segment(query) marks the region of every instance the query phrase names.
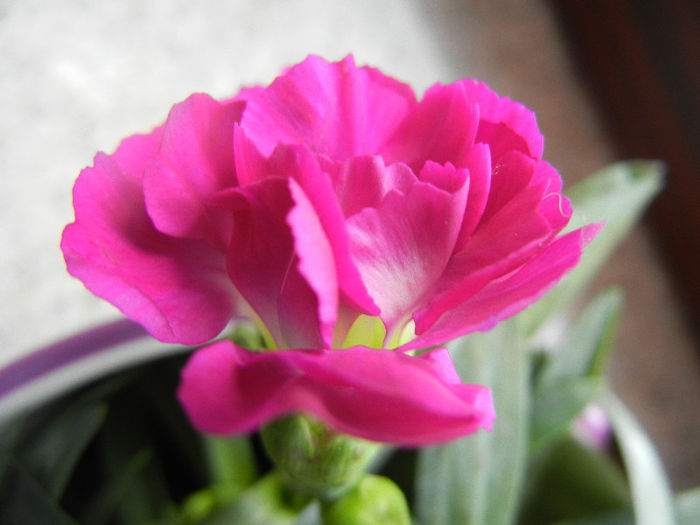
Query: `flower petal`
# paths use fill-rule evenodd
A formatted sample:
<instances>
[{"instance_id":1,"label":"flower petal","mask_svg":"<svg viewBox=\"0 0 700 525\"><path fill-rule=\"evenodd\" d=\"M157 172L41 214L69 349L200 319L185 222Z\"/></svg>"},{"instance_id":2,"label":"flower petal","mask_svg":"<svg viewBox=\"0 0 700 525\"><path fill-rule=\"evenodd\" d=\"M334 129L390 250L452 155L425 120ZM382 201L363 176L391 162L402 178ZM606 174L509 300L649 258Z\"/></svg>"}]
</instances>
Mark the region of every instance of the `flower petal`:
<instances>
[{"instance_id":1,"label":"flower petal","mask_svg":"<svg viewBox=\"0 0 700 525\"><path fill-rule=\"evenodd\" d=\"M515 102L506 97L500 97L485 84L471 79L465 79L457 82L465 91L469 103L479 105L479 127L474 141L489 144L492 159L496 161L504 154L510 151L519 151L535 159L541 159L543 151L544 140L538 128L535 114L520 103Z\"/></svg>"},{"instance_id":2,"label":"flower petal","mask_svg":"<svg viewBox=\"0 0 700 525\"><path fill-rule=\"evenodd\" d=\"M454 250L459 251L469 238L479 223L485 210L489 196L491 185L491 163L490 150L486 144L475 144L464 157L464 167L469 170L469 178L470 182L468 199L461 230Z\"/></svg>"},{"instance_id":3,"label":"flower petal","mask_svg":"<svg viewBox=\"0 0 700 525\"><path fill-rule=\"evenodd\" d=\"M330 262L337 277L334 281L334 286L339 287L346 304L360 313L371 315L378 315L379 311L361 279L360 274L350 255L349 239L342 210L338 202L328 174L321 170L316 157L307 148L298 146L279 146L268 160L266 169L271 173L283 173L293 181L293 193L304 196L311 208L308 212L313 214L320 227L317 240L313 244L328 244L332 252L332 258ZM298 222L294 222L293 229L298 240L304 234L305 226ZM314 280L320 285L320 274L314 271L305 277L309 280ZM303 255L297 246L297 254L303 259ZM300 207L300 203L295 197L295 201ZM306 259L318 258L314 256Z\"/></svg>"},{"instance_id":4,"label":"flower petal","mask_svg":"<svg viewBox=\"0 0 700 525\"><path fill-rule=\"evenodd\" d=\"M259 95L249 97L241 126L266 157L279 144L304 144L318 152L340 160L363 154L374 154L393 133L415 102L413 92L407 85L385 76L376 69L355 66L352 55L337 63L329 63L319 57L309 56L306 60L288 70Z\"/></svg>"},{"instance_id":5,"label":"flower petal","mask_svg":"<svg viewBox=\"0 0 700 525\"><path fill-rule=\"evenodd\" d=\"M445 168L433 163L427 163L425 169L426 173L444 170L451 171L453 176L461 175L461 186L453 194L428 182L415 181L405 195L395 190L388 193L379 208L367 208L349 218L347 222L351 246L351 253L370 294L381 310L381 318L385 322L389 338L396 323L407 316L427 291L431 289L444 270L450 258L462 222L468 187L467 174L450 166ZM447 176L423 174L427 179Z\"/></svg>"},{"instance_id":6,"label":"flower petal","mask_svg":"<svg viewBox=\"0 0 700 525\"><path fill-rule=\"evenodd\" d=\"M493 281L456 308L444 312L440 318L426 329L417 321L416 326L417 338L400 348L408 350L436 345L475 331L485 331L491 329L500 321L516 314L537 300L561 278L577 264L585 245L592 240L601 228L603 224L593 224L567 234L555 240L536 256L515 272L504 279Z\"/></svg>"},{"instance_id":7,"label":"flower petal","mask_svg":"<svg viewBox=\"0 0 700 525\"><path fill-rule=\"evenodd\" d=\"M203 94L195 94L173 107L164 126L162 142L157 158L147 166L144 181L144 194L149 215L159 230L172 236L206 240L223 251L230 237L231 223L230 214L221 209L207 205L210 196L221 189L236 185L236 179L233 156L233 125L239 118L246 103L237 101L220 103Z\"/></svg>"},{"instance_id":8,"label":"flower petal","mask_svg":"<svg viewBox=\"0 0 700 525\"><path fill-rule=\"evenodd\" d=\"M338 276L332 248L326 236L318 216L307 196L294 179L289 179L289 188L291 196L295 204L287 216L287 222L293 234L295 250L298 258L298 270L315 294L318 302L318 322L324 347L330 347L333 341L334 329L338 314L339 292ZM303 327L292 325L282 327L284 333L290 335L301 331ZM299 308L295 296L291 293L290 300L285 302L293 311ZM294 311L287 315L280 315L281 320L295 320ZM287 342L292 346L298 346L298 340L287 337Z\"/></svg>"},{"instance_id":9,"label":"flower petal","mask_svg":"<svg viewBox=\"0 0 700 525\"><path fill-rule=\"evenodd\" d=\"M266 353L254 353L241 349L229 341L222 341L199 350L190 359L183 371L178 396L192 422L202 431L226 435L253 431L266 422L292 412L310 413L341 432L370 440L408 445L418 445L441 442L475 432L480 428L489 429L495 417L490 392L485 386L460 384L446 349L438 349L416 358L402 353L357 347L341 350L294 350Z\"/></svg>"},{"instance_id":10,"label":"flower petal","mask_svg":"<svg viewBox=\"0 0 700 525\"><path fill-rule=\"evenodd\" d=\"M481 222L467 243L459 247L459 251L454 253L444 272L431 290L429 301L414 313L417 333L424 332L447 311L458 307L488 284L516 270L542 250L568 222L571 212L569 201L558 193L561 183L558 173L545 162L536 162L522 154L514 152L501 158L511 161L499 163L500 172L494 179L513 180L519 187L517 192L496 188L496 195L490 197Z\"/></svg>"},{"instance_id":11,"label":"flower petal","mask_svg":"<svg viewBox=\"0 0 700 525\"><path fill-rule=\"evenodd\" d=\"M314 213L293 180L272 176L248 186L220 193L217 198L218 202L227 206L233 212L234 228L227 258L228 275L238 291L258 315L278 346L283 349L298 344L311 347L322 347L333 338L325 332L324 322L330 322L333 317L329 310L337 301L337 283L322 280L333 263L329 256L329 249ZM312 278L313 287L300 272L300 264L307 273L317 265L324 265L324 274ZM295 186L300 207L295 202L290 186ZM297 229L298 247L288 220ZM295 249L313 251L300 258ZM313 261L313 257L322 257L321 261ZM315 242L322 242L320 246L313 246Z\"/></svg>"},{"instance_id":12,"label":"flower petal","mask_svg":"<svg viewBox=\"0 0 700 525\"><path fill-rule=\"evenodd\" d=\"M160 129L148 136L135 136L124 141L113 156L97 154L94 167L83 170L74 187L75 222L65 228L61 244L69 273L82 280L87 288L97 295L111 302L127 316L142 324L153 336L162 341L196 345L216 336L228 322L234 312L235 292L226 275L224 255L203 242L170 238L155 229L145 210L141 182L144 159L152 157L160 142ZM197 323L192 323L191 314L198 311Z\"/></svg>"},{"instance_id":13,"label":"flower petal","mask_svg":"<svg viewBox=\"0 0 700 525\"><path fill-rule=\"evenodd\" d=\"M390 141L380 151L387 164L398 162L406 163L417 173L421 170L425 162L430 160L439 164L451 163L459 168L463 167L463 159L473 144L479 121L479 109L470 101L460 83L446 86L437 84L428 90L416 108L408 117Z\"/></svg>"}]
</instances>

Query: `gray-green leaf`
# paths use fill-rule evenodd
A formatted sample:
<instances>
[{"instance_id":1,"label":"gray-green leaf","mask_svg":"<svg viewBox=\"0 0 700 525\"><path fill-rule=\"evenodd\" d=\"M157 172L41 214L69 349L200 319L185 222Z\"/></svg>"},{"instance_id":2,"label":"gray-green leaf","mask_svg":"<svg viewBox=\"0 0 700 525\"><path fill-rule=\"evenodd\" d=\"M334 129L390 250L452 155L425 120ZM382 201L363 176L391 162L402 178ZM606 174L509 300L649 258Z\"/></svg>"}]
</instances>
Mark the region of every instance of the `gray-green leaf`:
<instances>
[{"instance_id":1,"label":"gray-green leaf","mask_svg":"<svg viewBox=\"0 0 700 525\"><path fill-rule=\"evenodd\" d=\"M416 479L417 517L423 525L496 525L513 523L518 506L526 456L527 418L529 395L529 360L518 338L514 321L506 321L490 332L471 334L452 343L449 347L462 381L486 385L492 389L497 416L492 432L482 432L439 447L425 448L419 452Z\"/></svg>"},{"instance_id":2,"label":"gray-green leaf","mask_svg":"<svg viewBox=\"0 0 700 525\"><path fill-rule=\"evenodd\" d=\"M551 291L545 297L522 313L520 317L528 334L534 333L551 314L560 312L568 307L596 274L605 261L636 223L646 206L662 187L664 165L657 161L647 161L639 160L616 163L590 176L570 189L567 193L571 199L574 212L566 231L574 230L588 224L605 221L605 226L594 240L585 249L580 263Z\"/></svg>"}]
</instances>

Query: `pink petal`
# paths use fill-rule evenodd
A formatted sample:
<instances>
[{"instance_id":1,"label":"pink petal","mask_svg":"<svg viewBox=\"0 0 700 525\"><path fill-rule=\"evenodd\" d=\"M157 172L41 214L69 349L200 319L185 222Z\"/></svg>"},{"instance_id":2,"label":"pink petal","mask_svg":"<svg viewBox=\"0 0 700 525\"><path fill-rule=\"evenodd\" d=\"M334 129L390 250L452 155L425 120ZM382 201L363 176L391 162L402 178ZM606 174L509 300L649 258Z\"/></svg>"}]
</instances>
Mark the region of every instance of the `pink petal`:
<instances>
[{"instance_id":1,"label":"pink petal","mask_svg":"<svg viewBox=\"0 0 700 525\"><path fill-rule=\"evenodd\" d=\"M329 165L325 168L330 173L336 200L339 202L343 215L348 218L366 208L375 208L380 206L389 191L394 190L403 194L407 192L415 182L416 176L406 164L393 164L387 167L380 156L359 156L342 163Z\"/></svg>"},{"instance_id":2,"label":"pink petal","mask_svg":"<svg viewBox=\"0 0 700 525\"><path fill-rule=\"evenodd\" d=\"M404 350L427 347L442 343L472 332L489 330L500 321L516 314L537 300L578 263L583 247L594 238L603 224L593 224L567 234L557 239L517 271L504 279L494 281L456 308L447 311L433 324L425 330L417 321L416 328L417 338L401 348Z\"/></svg>"},{"instance_id":3,"label":"pink petal","mask_svg":"<svg viewBox=\"0 0 700 525\"><path fill-rule=\"evenodd\" d=\"M481 386L460 383L446 349L438 349L419 357L412 357L402 353L357 347L341 350L295 350L267 353L254 353L241 349L229 341L222 341L199 350L193 355L183 371L178 397L193 424L205 432L227 435L252 431L270 420L294 412L311 413L339 431L369 440L407 445L418 445L442 442L475 432L480 428L489 429L495 417L489 389Z\"/></svg>"},{"instance_id":4,"label":"pink petal","mask_svg":"<svg viewBox=\"0 0 700 525\"><path fill-rule=\"evenodd\" d=\"M464 157L464 167L469 170L470 188L462 226L456 246L457 252L465 244L481 220L487 204L491 185L491 163L490 150L486 144L475 144Z\"/></svg>"},{"instance_id":5,"label":"pink petal","mask_svg":"<svg viewBox=\"0 0 700 525\"><path fill-rule=\"evenodd\" d=\"M365 67L357 68L351 55L337 63L329 63L319 57L309 56L305 61L289 69L258 96L251 96L240 125L265 156L269 155L278 144L304 144L318 152L340 160L363 154L374 154L393 133L415 102L415 98L409 86L385 76L376 69Z\"/></svg>"},{"instance_id":6,"label":"pink petal","mask_svg":"<svg viewBox=\"0 0 700 525\"><path fill-rule=\"evenodd\" d=\"M323 161L326 167L336 172L336 166L331 161L317 158L307 147L282 145L277 147L268 158L262 157L253 143L247 137L242 129L236 128L234 132L237 171L240 178L246 186L273 176L293 179L298 191L304 194L304 198L312 208L313 212L325 235L325 240L319 241L330 245L333 257L332 264L337 277L335 287L339 286L345 303L359 313L378 315L378 309L369 295L349 254L349 243L343 212L336 196L328 174L319 167L319 160ZM303 230L304 226L299 226L299 233Z\"/></svg>"},{"instance_id":7,"label":"pink petal","mask_svg":"<svg viewBox=\"0 0 700 525\"><path fill-rule=\"evenodd\" d=\"M207 200L218 190L237 185L233 157L233 124L239 119L245 103L236 101L222 104L203 94L196 94L173 107L164 127L162 143L157 158L147 166L143 184L147 210L157 228L164 233L178 237L206 240L223 251L230 237L231 223L230 213L209 205Z\"/></svg>"},{"instance_id":8,"label":"pink petal","mask_svg":"<svg viewBox=\"0 0 700 525\"><path fill-rule=\"evenodd\" d=\"M423 99L405 121L397 132L380 151L387 164L398 162L406 163L416 172L420 171L426 161L430 160L440 164L451 163L458 167L463 167L463 159L473 144L479 120L479 111L470 100L460 84L454 84L447 86L437 84L426 92Z\"/></svg>"},{"instance_id":9,"label":"pink petal","mask_svg":"<svg viewBox=\"0 0 700 525\"><path fill-rule=\"evenodd\" d=\"M282 177L269 177L261 181L242 188L220 193L219 200L226 203L233 213L234 225L227 261L227 266L230 279L270 332L278 347L285 348L297 343L313 347L323 347L328 336L323 324L333 319L330 310L337 301L337 283L324 281L322 276L314 281L319 297L300 271L300 259L295 249L295 239L287 221L290 220L297 232L300 250L314 250L304 256L304 271L308 273L317 265L324 265L324 276L333 263L328 257L328 245L309 247L316 241L323 239L318 223L306 200L302 201L298 189L296 197L303 203L297 210L290 188L293 182ZM317 262L312 261L314 255L322 258ZM304 226L309 226L310 231L303 234Z\"/></svg>"},{"instance_id":10,"label":"pink petal","mask_svg":"<svg viewBox=\"0 0 700 525\"><path fill-rule=\"evenodd\" d=\"M496 161L503 155L510 151L519 151L538 160L542 157L544 140L537 126L535 114L524 106L505 97L500 97L483 83L470 79L465 79L457 82L465 91L469 103L479 105L479 126L475 141L490 145L492 159Z\"/></svg>"},{"instance_id":11,"label":"pink petal","mask_svg":"<svg viewBox=\"0 0 700 525\"><path fill-rule=\"evenodd\" d=\"M381 310L381 318L386 323L388 335L396 323L407 315L441 275L451 255L457 235L461 226L468 187L465 173L458 174L454 168L449 167L455 177L461 174L462 186L453 194L426 182L416 181L405 195L394 190L389 192L379 208L366 208L347 220L353 258L372 297ZM437 164L427 163L425 170L434 171L444 169ZM445 176L422 174L425 179Z\"/></svg>"},{"instance_id":12,"label":"pink petal","mask_svg":"<svg viewBox=\"0 0 700 525\"><path fill-rule=\"evenodd\" d=\"M287 222L292 232L294 239L295 251L298 257L298 271L314 292L318 303L317 315L324 347L331 347L333 340L333 330L337 319L339 282L332 248L326 236L318 216L305 193L294 180L290 178L289 185L291 197L295 204L287 216ZM303 327L292 325L281 328L285 334L293 334L302 331ZM290 294L290 300L285 303L293 310L298 308L294 294ZM296 320L293 311L286 315L281 315L282 320ZM297 346L297 340L290 340L288 335L287 340L290 345Z\"/></svg>"},{"instance_id":13,"label":"pink petal","mask_svg":"<svg viewBox=\"0 0 700 525\"><path fill-rule=\"evenodd\" d=\"M163 341L190 344L202 343L216 336L230 320L234 310L235 292L226 275L224 255L202 242L172 239L155 229L144 207L141 180L145 160L154 154L160 141L160 129L151 135L131 137L123 142L113 156L97 154L94 167L83 170L74 187L74 202L76 221L65 228L61 245L69 273L82 280L89 290L112 303L129 317L140 323L155 337ZM193 323L193 312L197 312L197 320Z\"/></svg>"},{"instance_id":14,"label":"pink petal","mask_svg":"<svg viewBox=\"0 0 700 525\"><path fill-rule=\"evenodd\" d=\"M380 312L368 293L362 281L358 270L351 258L349 240L344 217L328 175L321 170L315 157L307 148L282 146L277 148L268 161L267 170L271 173L282 173L294 180L297 194L303 193L313 211L309 210L316 218L321 229L316 243L329 243L333 258L328 267L332 265L337 279L333 281L335 287L339 286L345 302L360 313L376 315ZM295 236L298 238L306 227L296 222ZM320 274L312 270L307 279L319 279ZM297 246L297 253L303 258L302 253ZM325 240L321 240L321 234L325 235ZM310 277L313 273L317 277Z\"/></svg>"},{"instance_id":15,"label":"pink petal","mask_svg":"<svg viewBox=\"0 0 700 525\"><path fill-rule=\"evenodd\" d=\"M519 153L511 153L502 158L512 157L525 161L501 164L502 169L498 176L506 180L512 177L518 185L528 184L517 192L501 191L488 204L481 223L473 233L468 242L459 247L460 251L454 254L444 272L430 293L430 300L415 312L416 329L423 333L447 311L458 307L492 281L503 277L516 269L540 252L568 222L571 212L569 201L555 191L560 189L560 180L556 171L544 162L537 163ZM495 201L498 206L490 205Z\"/></svg>"}]
</instances>

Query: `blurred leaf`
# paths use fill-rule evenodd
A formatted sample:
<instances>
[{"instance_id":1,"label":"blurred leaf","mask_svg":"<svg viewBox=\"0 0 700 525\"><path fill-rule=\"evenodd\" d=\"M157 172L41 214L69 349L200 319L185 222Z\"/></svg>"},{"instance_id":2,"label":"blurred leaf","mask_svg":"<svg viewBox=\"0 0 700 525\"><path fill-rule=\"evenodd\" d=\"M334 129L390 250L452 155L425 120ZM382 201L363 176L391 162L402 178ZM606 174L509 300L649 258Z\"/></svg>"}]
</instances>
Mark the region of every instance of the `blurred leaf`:
<instances>
[{"instance_id":1,"label":"blurred leaf","mask_svg":"<svg viewBox=\"0 0 700 525\"><path fill-rule=\"evenodd\" d=\"M22 460L34 477L56 502L60 498L77 462L88 445L105 420L108 408L103 404L97 404L84 406L81 402L68 407L57 415L54 421L40 433L35 434L28 438L28 442L22 448L21 454Z\"/></svg>"},{"instance_id":2,"label":"blurred leaf","mask_svg":"<svg viewBox=\"0 0 700 525\"><path fill-rule=\"evenodd\" d=\"M677 513L678 525L697 525L700 521L700 487L695 488L684 492L675 497L675 506Z\"/></svg>"},{"instance_id":3,"label":"blurred leaf","mask_svg":"<svg viewBox=\"0 0 700 525\"><path fill-rule=\"evenodd\" d=\"M75 521L58 508L51 498L37 482L20 466L15 461L9 460L5 473L0 484L0 518L3 525L78 525Z\"/></svg>"},{"instance_id":4,"label":"blurred leaf","mask_svg":"<svg viewBox=\"0 0 700 525\"><path fill-rule=\"evenodd\" d=\"M626 481L622 472L609 458L583 445L571 437L565 437L538 456L537 461L532 464L528 477L527 491L520 518L519 525L542 525L565 519L571 519L609 511L627 508L631 502Z\"/></svg>"},{"instance_id":5,"label":"blurred leaf","mask_svg":"<svg viewBox=\"0 0 700 525\"><path fill-rule=\"evenodd\" d=\"M544 384L593 375L603 375L606 362L613 345L623 301L621 290L612 288L599 293L589 304L578 318L573 327L565 336L563 340L550 355L540 379L539 383Z\"/></svg>"},{"instance_id":6,"label":"blurred leaf","mask_svg":"<svg viewBox=\"0 0 700 525\"><path fill-rule=\"evenodd\" d=\"M625 406L613 393L609 392L603 399L603 407L609 417L622 452L633 496L633 506L637 525L675 525L674 511L671 491L661 462L650 440L632 414Z\"/></svg>"},{"instance_id":7,"label":"blurred leaf","mask_svg":"<svg viewBox=\"0 0 700 525\"><path fill-rule=\"evenodd\" d=\"M133 489L134 483L138 485L144 469L151 459L151 454L149 450L144 450L134 456L122 466L118 474L111 477L109 483L105 485L95 498L91 501L85 512L83 523L87 525L101 525L108 522L125 500L125 495ZM126 522L131 523L132 519Z\"/></svg>"},{"instance_id":8,"label":"blurred leaf","mask_svg":"<svg viewBox=\"0 0 700 525\"><path fill-rule=\"evenodd\" d=\"M242 490L252 484L257 477L257 467L251 443L249 437L241 437L225 439L203 436L209 470L213 481L222 483Z\"/></svg>"},{"instance_id":9,"label":"blurred leaf","mask_svg":"<svg viewBox=\"0 0 700 525\"><path fill-rule=\"evenodd\" d=\"M677 525L697 525L700 521L700 487L680 493L674 498L674 506L676 510L677 518ZM608 513L607 514L588 517L578 520L570 520L559 522L555 525L635 525L634 516L632 510L622 512Z\"/></svg>"},{"instance_id":10,"label":"blurred leaf","mask_svg":"<svg viewBox=\"0 0 700 525\"><path fill-rule=\"evenodd\" d=\"M449 347L462 381L486 385L492 389L497 416L492 433L481 431L475 435L460 439L443 446L419 450L416 479L417 518L425 525L508 524L513 521L518 505L526 457L529 363L525 350L519 342L514 320L502 323L491 332L471 334L452 343Z\"/></svg>"},{"instance_id":11,"label":"blurred leaf","mask_svg":"<svg viewBox=\"0 0 700 525\"><path fill-rule=\"evenodd\" d=\"M164 467L180 466L176 454L170 457L170 449L163 448L167 442L159 438L159 419L154 417L148 388L152 380L150 374L144 373L143 377L110 401L110 414L99 436L97 451L99 462L99 476L103 481L85 512L85 525L103 524L116 515L126 524L159 521L166 509L176 506L171 499L167 479L170 471L166 471ZM174 482L189 481L174 479ZM145 367L144 372L150 371Z\"/></svg>"},{"instance_id":12,"label":"blurred leaf","mask_svg":"<svg viewBox=\"0 0 700 525\"><path fill-rule=\"evenodd\" d=\"M535 453L562 436L567 433L574 420L590 402L601 396L604 391L604 381L602 377L579 377L557 383L552 383L537 389L533 397L530 440L531 444L531 451Z\"/></svg>"},{"instance_id":13,"label":"blurred leaf","mask_svg":"<svg viewBox=\"0 0 700 525\"><path fill-rule=\"evenodd\" d=\"M578 296L597 273L604 262L635 225L646 206L662 187L664 166L661 162L640 160L616 163L588 177L565 193L571 198L574 212L571 220L565 231L570 231L588 224L605 221L605 226L595 239L586 247L580 263L552 290L546 296L523 312L520 317L527 334L533 334L551 314L565 310Z\"/></svg>"},{"instance_id":14,"label":"blurred leaf","mask_svg":"<svg viewBox=\"0 0 700 525\"><path fill-rule=\"evenodd\" d=\"M229 525L238 523L249 525L292 525L306 513L302 512L309 504L309 499L290 492L277 472L272 472L259 480L247 489L233 502L227 506L216 511L207 518L199 522L199 525Z\"/></svg>"}]
</instances>

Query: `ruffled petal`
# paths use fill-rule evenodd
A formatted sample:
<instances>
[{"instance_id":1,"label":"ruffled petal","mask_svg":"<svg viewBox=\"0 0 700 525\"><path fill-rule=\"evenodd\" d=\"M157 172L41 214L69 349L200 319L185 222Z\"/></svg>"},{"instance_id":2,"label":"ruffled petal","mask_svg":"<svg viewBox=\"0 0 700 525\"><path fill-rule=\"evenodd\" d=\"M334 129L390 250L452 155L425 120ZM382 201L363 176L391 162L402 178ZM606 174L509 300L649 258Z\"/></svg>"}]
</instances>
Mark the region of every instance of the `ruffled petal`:
<instances>
[{"instance_id":1,"label":"ruffled petal","mask_svg":"<svg viewBox=\"0 0 700 525\"><path fill-rule=\"evenodd\" d=\"M203 94L195 94L172 108L164 127L162 141L158 156L147 166L144 179L144 195L149 215L158 229L166 234L178 237L205 240L223 251L230 237L231 223L230 213L209 205L209 197L219 190L236 185L233 151L233 125L239 118L246 103L238 101L220 103Z\"/></svg>"},{"instance_id":2,"label":"ruffled petal","mask_svg":"<svg viewBox=\"0 0 700 525\"><path fill-rule=\"evenodd\" d=\"M396 129L415 103L415 97L409 86L385 76L376 69L355 66L352 55L337 63L329 63L317 56L309 56L305 61L291 68L260 94L249 98L241 126L265 156L269 155L278 144L304 144L319 152L340 161L357 155L376 153Z\"/></svg>"},{"instance_id":3,"label":"ruffled petal","mask_svg":"<svg viewBox=\"0 0 700 525\"><path fill-rule=\"evenodd\" d=\"M461 227L468 188L467 173L450 166L444 167L428 162L421 177L427 180L443 179L444 183L453 185L454 192L447 191L429 182L422 182L416 179L406 194L394 190L389 192L379 208L366 208L348 219L347 223L353 259L371 296L379 307L389 335L397 322L405 318L431 288L443 272L451 256L457 236Z\"/></svg>"},{"instance_id":4,"label":"ruffled petal","mask_svg":"<svg viewBox=\"0 0 700 525\"><path fill-rule=\"evenodd\" d=\"M475 144L464 157L464 166L469 172L470 183L467 204L459 237L454 251L460 251L462 246L467 242L481 220L486 207L490 192L492 176L490 150L486 144Z\"/></svg>"},{"instance_id":5,"label":"ruffled petal","mask_svg":"<svg viewBox=\"0 0 700 525\"><path fill-rule=\"evenodd\" d=\"M282 173L293 181L296 194L303 193L303 197L311 207L308 213L313 213L320 227L318 243L328 244L332 253L331 264L337 277L334 284L340 288L345 304L361 313L372 315L378 315L379 311L361 279L359 271L350 256L349 238L345 223L345 218L337 199L328 174L321 170L316 157L307 148L299 146L279 146L268 160L266 169L270 173ZM295 236L300 237L306 226L296 222ZM318 273L315 277L307 276L308 279L320 280ZM298 256L303 257L302 253L297 249Z\"/></svg>"},{"instance_id":6,"label":"ruffled petal","mask_svg":"<svg viewBox=\"0 0 700 525\"><path fill-rule=\"evenodd\" d=\"M583 249L597 234L603 224L593 224L567 234L555 240L536 256L515 272L504 279L492 281L477 293L456 308L444 312L442 316L426 330L417 322L416 331L418 337L401 348L407 350L437 345L475 331L485 331L491 329L500 321L516 314L537 300L553 286L578 263Z\"/></svg>"},{"instance_id":7,"label":"ruffled petal","mask_svg":"<svg viewBox=\"0 0 700 525\"><path fill-rule=\"evenodd\" d=\"M515 102L506 97L500 97L485 84L471 79L465 79L458 82L464 91L469 102L479 106L479 125L475 141L488 144L491 150L492 159L496 161L504 154L510 151L518 151L536 159L540 159L543 153L544 139L538 128L535 114L520 103Z\"/></svg>"},{"instance_id":8,"label":"ruffled petal","mask_svg":"<svg viewBox=\"0 0 700 525\"><path fill-rule=\"evenodd\" d=\"M479 110L467 97L466 92L459 83L446 86L436 84L427 91L415 110L411 113L388 143L379 151L388 164L399 162L406 163L417 173L421 170L425 162L429 160L440 164L451 163L458 167L463 167L464 158L473 144L479 122Z\"/></svg>"},{"instance_id":9,"label":"ruffled petal","mask_svg":"<svg viewBox=\"0 0 700 525\"><path fill-rule=\"evenodd\" d=\"M161 128L150 135L132 137L124 141L113 156L97 154L94 166L83 170L74 187L74 204L76 220L64 230L61 245L69 273L82 280L89 290L112 303L129 317L140 323L158 340L188 344L198 344L214 338L225 326L234 313L235 291L226 275L224 255L204 242L171 238L156 230L145 210L141 180L147 159L154 155L160 143ZM195 311L199 314L194 324L191 315Z\"/></svg>"},{"instance_id":10,"label":"ruffled petal","mask_svg":"<svg viewBox=\"0 0 700 525\"><path fill-rule=\"evenodd\" d=\"M415 182L416 176L406 164L393 164L387 167L380 156L359 156L342 163L329 164L326 168L331 176L335 198L338 202L345 218L348 218L366 208L375 208L379 207L388 193L393 190L405 194Z\"/></svg>"},{"instance_id":11,"label":"ruffled petal","mask_svg":"<svg viewBox=\"0 0 700 525\"><path fill-rule=\"evenodd\" d=\"M495 416L490 392L486 387L460 383L447 351L440 348L416 358L402 353L357 347L341 350L294 350L266 353L254 353L241 349L229 341L221 341L197 351L184 368L178 396L192 422L201 430L209 433L227 435L252 431L272 419L294 412L312 414L341 432L374 441L413 445L438 443L476 432L480 428L490 429Z\"/></svg>"},{"instance_id":12,"label":"ruffled petal","mask_svg":"<svg viewBox=\"0 0 700 525\"><path fill-rule=\"evenodd\" d=\"M502 158L510 161L499 164L500 172L495 178L512 179L519 188L516 192L500 189L489 200L481 222L467 242L452 257L444 272L431 291L429 300L413 314L417 332L424 332L447 311L458 307L488 284L516 270L539 253L568 222L571 214L570 202L560 194L561 183L558 173L546 163L535 161L519 153L511 153Z\"/></svg>"},{"instance_id":13,"label":"ruffled petal","mask_svg":"<svg viewBox=\"0 0 700 525\"><path fill-rule=\"evenodd\" d=\"M288 214L286 219L294 238L295 252L298 258L298 271L314 292L318 303L317 316L322 340L325 348L333 344L334 328L338 316L339 296L338 274L332 248L317 214L302 188L291 178L289 184L290 195L295 204ZM279 317L284 321L296 320L295 311L299 308L293 293L289 295L289 300L281 303L292 310L289 314L283 313ZM304 328L294 324L290 326L282 326L282 330L286 334L288 343L293 346L297 346L297 339L290 339L290 335L300 331Z\"/></svg>"},{"instance_id":14,"label":"ruffled petal","mask_svg":"<svg viewBox=\"0 0 700 525\"><path fill-rule=\"evenodd\" d=\"M338 171L337 165L329 160L317 157L305 146L279 145L268 158L263 157L241 128L237 127L234 132L237 172L245 187L270 177L283 177L293 181L298 194L303 194L304 201L308 203L325 236L321 242L330 246L333 257L332 263L337 276L336 283L340 288L345 305L359 313L377 315L379 311L363 284L358 270L351 259L349 251L349 242L343 211L332 184L329 174L320 167L320 161L327 170L334 172ZM297 237L303 235L304 225L298 224Z\"/></svg>"}]
</instances>

